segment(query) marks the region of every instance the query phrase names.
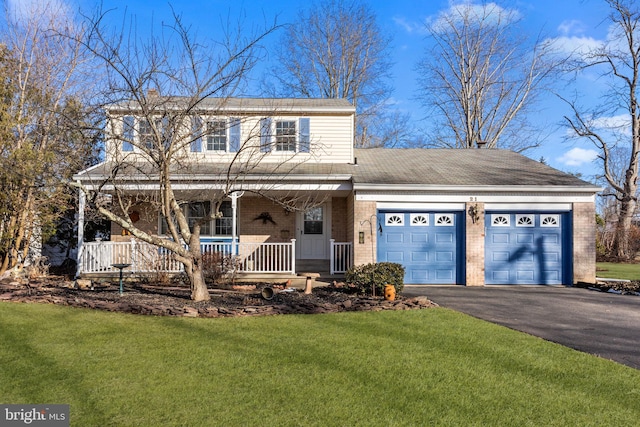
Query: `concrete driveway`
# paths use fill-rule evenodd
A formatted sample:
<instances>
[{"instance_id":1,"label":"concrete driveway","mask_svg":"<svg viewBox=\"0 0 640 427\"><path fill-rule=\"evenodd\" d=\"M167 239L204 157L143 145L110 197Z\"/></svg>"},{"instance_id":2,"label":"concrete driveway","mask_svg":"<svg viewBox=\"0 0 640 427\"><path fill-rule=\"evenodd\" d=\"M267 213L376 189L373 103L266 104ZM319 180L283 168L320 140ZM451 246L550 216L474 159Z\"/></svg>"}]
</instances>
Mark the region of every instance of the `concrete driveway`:
<instances>
[{"instance_id":1,"label":"concrete driveway","mask_svg":"<svg viewBox=\"0 0 640 427\"><path fill-rule=\"evenodd\" d=\"M403 295L408 296L424 295L441 306L536 336L569 347L615 361L640 370L640 296L610 294L578 288L542 286L498 286L476 287L454 286L425 286L405 285Z\"/></svg>"}]
</instances>

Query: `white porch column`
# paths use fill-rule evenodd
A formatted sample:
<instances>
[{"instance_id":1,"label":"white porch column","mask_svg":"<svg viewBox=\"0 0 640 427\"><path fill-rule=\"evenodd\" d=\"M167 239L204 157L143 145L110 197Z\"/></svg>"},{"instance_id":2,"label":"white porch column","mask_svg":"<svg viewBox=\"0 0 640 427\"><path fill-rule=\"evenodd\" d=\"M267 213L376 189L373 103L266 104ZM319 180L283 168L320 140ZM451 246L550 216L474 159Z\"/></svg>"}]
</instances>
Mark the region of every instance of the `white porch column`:
<instances>
[{"instance_id":1,"label":"white porch column","mask_svg":"<svg viewBox=\"0 0 640 427\"><path fill-rule=\"evenodd\" d=\"M244 195L244 191L237 191L230 194L232 206L232 243L231 248L232 256L235 256L237 252L238 239L237 232L237 223L238 219L237 212L237 199Z\"/></svg>"},{"instance_id":2,"label":"white porch column","mask_svg":"<svg viewBox=\"0 0 640 427\"><path fill-rule=\"evenodd\" d=\"M82 268L84 256L83 250L84 230L85 209L86 201L86 195L82 189L78 189L78 198L79 202L78 209L78 216L77 249L77 261L76 278L82 273Z\"/></svg>"}]
</instances>

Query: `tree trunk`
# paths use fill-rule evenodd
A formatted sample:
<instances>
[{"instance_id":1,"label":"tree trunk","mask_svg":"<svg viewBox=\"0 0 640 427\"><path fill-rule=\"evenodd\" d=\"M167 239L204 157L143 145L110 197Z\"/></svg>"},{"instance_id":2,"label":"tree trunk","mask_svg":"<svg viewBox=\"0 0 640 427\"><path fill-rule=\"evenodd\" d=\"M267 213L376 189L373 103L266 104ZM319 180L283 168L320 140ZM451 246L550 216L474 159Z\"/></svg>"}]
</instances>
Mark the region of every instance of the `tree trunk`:
<instances>
[{"instance_id":1,"label":"tree trunk","mask_svg":"<svg viewBox=\"0 0 640 427\"><path fill-rule=\"evenodd\" d=\"M192 300L197 301L210 301L210 296L204 278L203 270L201 266L197 267L199 268L192 270L193 275L190 277L191 287L191 296Z\"/></svg>"},{"instance_id":2,"label":"tree trunk","mask_svg":"<svg viewBox=\"0 0 640 427\"><path fill-rule=\"evenodd\" d=\"M635 210L635 201L632 199L623 199L621 202L614 238L613 247L613 252L618 259L625 260L630 259L634 254L630 254L629 239L632 222L633 214Z\"/></svg>"},{"instance_id":3,"label":"tree trunk","mask_svg":"<svg viewBox=\"0 0 640 427\"><path fill-rule=\"evenodd\" d=\"M191 295L191 299L196 302L201 301L210 301L210 296L204 278L204 272L201 260L191 260L190 265L185 265L185 272L186 272L190 283Z\"/></svg>"}]
</instances>

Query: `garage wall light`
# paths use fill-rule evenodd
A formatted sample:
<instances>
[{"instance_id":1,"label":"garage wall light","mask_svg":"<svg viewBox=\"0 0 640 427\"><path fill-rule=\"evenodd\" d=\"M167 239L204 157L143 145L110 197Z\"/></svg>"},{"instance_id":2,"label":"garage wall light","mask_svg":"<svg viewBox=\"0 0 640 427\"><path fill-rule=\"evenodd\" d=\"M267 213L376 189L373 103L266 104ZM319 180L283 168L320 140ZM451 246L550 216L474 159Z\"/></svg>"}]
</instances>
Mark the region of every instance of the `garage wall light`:
<instances>
[{"instance_id":1,"label":"garage wall light","mask_svg":"<svg viewBox=\"0 0 640 427\"><path fill-rule=\"evenodd\" d=\"M471 205L468 209L468 213L471 219L474 224L478 221L480 217L477 204L475 205Z\"/></svg>"},{"instance_id":2,"label":"garage wall light","mask_svg":"<svg viewBox=\"0 0 640 427\"><path fill-rule=\"evenodd\" d=\"M359 234L359 244L364 244L365 242L365 235L364 231L360 231Z\"/></svg>"}]
</instances>

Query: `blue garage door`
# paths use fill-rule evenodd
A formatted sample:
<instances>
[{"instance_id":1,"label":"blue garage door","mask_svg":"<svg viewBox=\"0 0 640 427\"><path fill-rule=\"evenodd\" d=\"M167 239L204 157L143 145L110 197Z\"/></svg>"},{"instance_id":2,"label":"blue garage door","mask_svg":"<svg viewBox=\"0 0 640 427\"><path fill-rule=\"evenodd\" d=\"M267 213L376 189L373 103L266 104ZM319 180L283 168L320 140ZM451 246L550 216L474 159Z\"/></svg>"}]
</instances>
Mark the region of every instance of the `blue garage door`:
<instances>
[{"instance_id":1,"label":"blue garage door","mask_svg":"<svg viewBox=\"0 0 640 427\"><path fill-rule=\"evenodd\" d=\"M463 276L461 265L464 259L460 255L461 245L460 241L462 234L460 230L462 223L462 214L458 212L402 212L380 211L378 217L380 226L379 231L377 249L377 258L379 262L393 262L402 264L405 268L405 284L457 284Z\"/></svg>"},{"instance_id":2,"label":"blue garage door","mask_svg":"<svg viewBox=\"0 0 640 427\"><path fill-rule=\"evenodd\" d=\"M569 215L565 213L537 213L487 212L485 219L486 232L485 251L485 284L566 284L570 273L570 258L567 254L569 247L567 234L570 230Z\"/></svg>"}]
</instances>

